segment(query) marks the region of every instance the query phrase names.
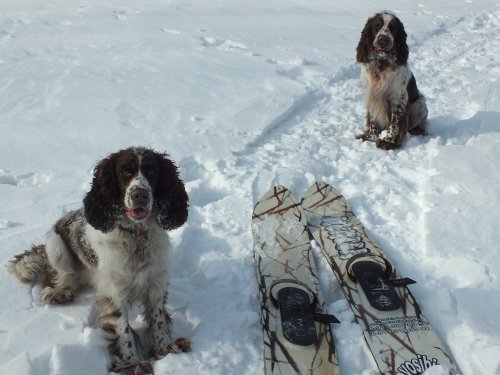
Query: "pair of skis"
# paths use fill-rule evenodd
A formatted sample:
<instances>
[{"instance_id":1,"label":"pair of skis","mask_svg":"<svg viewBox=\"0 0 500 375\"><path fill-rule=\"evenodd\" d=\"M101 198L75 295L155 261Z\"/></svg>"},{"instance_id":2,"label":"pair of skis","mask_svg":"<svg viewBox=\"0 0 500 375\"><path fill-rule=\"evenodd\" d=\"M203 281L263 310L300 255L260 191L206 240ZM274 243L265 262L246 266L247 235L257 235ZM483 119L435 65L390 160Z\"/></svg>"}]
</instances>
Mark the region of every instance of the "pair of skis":
<instances>
[{"instance_id":1,"label":"pair of skis","mask_svg":"<svg viewBox=\"0 0 500 375\"><path fill-rule=\"evenodd\" d=\"M324 301L310 243L310 235L316 241L338 281L362 331L381 374L400 375L424 374L429 368L440 365L450 375L458 375L458 368L430 325L407 286L415 281L407 278L401 278L381 250L354 215L346 199L327 183L315 182L305 193L300 203L286 187L277 186L269 190L255 205L252 220L254 239L254 250L261 307L261 321L263 325L265 374L296 375L339 375L340 371L330 326L336 319L325 312Z\"/></svg>"}]
</instances>

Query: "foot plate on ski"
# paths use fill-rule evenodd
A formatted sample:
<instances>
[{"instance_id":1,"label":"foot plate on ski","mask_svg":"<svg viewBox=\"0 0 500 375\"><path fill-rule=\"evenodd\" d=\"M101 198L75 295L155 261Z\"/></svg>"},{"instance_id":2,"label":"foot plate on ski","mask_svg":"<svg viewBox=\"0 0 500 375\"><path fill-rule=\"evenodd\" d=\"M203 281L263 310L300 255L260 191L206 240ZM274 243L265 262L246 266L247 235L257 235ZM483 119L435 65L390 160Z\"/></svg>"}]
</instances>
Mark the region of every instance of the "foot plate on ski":
<instances>
[{"instance_id":1,"label":"foot plate on ski","mask_svg":"<svg viewBox=\"0 0 500 375\"><path fill-rule=\"evenodd\" d=\"M305 346L314 344L317 337L314 318L314 313L309 295L304 290L294 287L286 287L279 290L278 295L278 305L280 310L283 333L286 339L291 343Z\"/></svg>"},{"instance_id":2,"label":"foot plate on ski","mask_svg":"<svg viewBox=\"0 0 500 375\"><path fill-rule=\"evenodd\" d=\"M399 309L401 306L401 301L393 286L387 277L384 270L380 264L372 261L358 261L351 266L351 271L355 279L359 283L371 305L378 310L383 311L389 311Z\"/></svg>"}]
</instances>

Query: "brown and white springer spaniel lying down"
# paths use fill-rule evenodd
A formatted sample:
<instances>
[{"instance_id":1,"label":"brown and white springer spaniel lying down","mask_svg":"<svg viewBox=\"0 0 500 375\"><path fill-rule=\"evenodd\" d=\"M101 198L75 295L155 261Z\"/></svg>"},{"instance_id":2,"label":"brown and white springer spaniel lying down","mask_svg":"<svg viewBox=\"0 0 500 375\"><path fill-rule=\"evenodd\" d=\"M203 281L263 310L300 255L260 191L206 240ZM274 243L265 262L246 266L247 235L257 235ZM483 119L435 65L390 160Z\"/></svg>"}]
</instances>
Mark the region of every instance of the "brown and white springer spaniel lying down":
<instances>
[{"instance_id":1,"label":"brown and white springer spaniel lying down","mask_svg":"<svg viewBox=\"0 0 500 375\"><path fill-rule=\"evenodd\" d=\"M188 215L188 197L176 166L167 156L144 148L129 148L110 155L95 166L92 187L83 200L83 208L70 212L60 219L48 234L45 245L39 245L15 257L9 264L9 269L23 282L33 282L42 275L43 289L41 301L47 304L58 304L70 302L81 287L89 282L96 289L96 304L99 310L98 324L109 336L112 341L110 348L113 370L128 374L143 374L152 373L152 367L139 340L139 335L130 327L127 311L134 302L142 303L152 346L149 355L157 359L171 352L190 351L190 341L184 337L172 342L171 333L171 319L165 307L170 268L170 258L171 244L166 230L177 228L186 222Z\"/></svg>"},{"instance_id":2,"label":"brown and white springer spaniel lying down","mask_svg":"<svg viewBox=\"0 0 500 375\"><path fill-rule=\"evenodd\" d=\"M365 141L373 141L381 149L394 149L401 146L408 131L416 136L426 134L426 125L428 113L424 97L418 90L415 78L407 63L409 51L406 42L407 35L401 21L393 14L386 12L381 12L368 19L362 33L357 49L357 62L361 64L361 79L365 88L366 116L366 125L363 133L356 137ZM383 130L387 132L382 139L378 137Z\"/></svg>"}]
</instances>

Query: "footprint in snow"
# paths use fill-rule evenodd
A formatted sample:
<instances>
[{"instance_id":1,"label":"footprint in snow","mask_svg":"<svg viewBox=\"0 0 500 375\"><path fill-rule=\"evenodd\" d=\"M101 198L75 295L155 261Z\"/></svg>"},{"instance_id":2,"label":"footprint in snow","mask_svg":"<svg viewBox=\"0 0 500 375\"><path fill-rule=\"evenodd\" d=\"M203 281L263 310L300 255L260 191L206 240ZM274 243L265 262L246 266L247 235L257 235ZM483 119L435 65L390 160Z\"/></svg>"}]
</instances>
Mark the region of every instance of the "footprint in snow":
<instances>
[{"instance_id":1,"label":"footprint in snow","mask_svg":"<svg viewBox=\"0 0 500 375\"><path fill-rule=\"evenodd\" d=\"M127 19L127 15L132 14L138 14L143 13L139 10L115 10L114 12L113 10L114 18L119 21L123 21Z\"/></svg>"},{"instance_id":2,"label":"footprint in snow","mask_svg":"<svg viewBox=\"0 0 500 375\"><path fill-rule=\"evenodd\" d=\"M113 11L114 17L115 19L119 21L123 21L127 19L127 15L126 17L127 12L125 11Z\"/></svg>"},{"instance_id":3,"label":"footprint in snow","mask_svg":"<svg viewBox=\"0 0 500 375\"><path fill-rule=\"evenodd\" d=\"M220 39L212 37L201 37L200 39L204 47L214 47L218 49L228 51L240 49L245 49L248 47L242 43L233 40L227 39Z\"/></svg>"},{"instance_id":4,"label":"footprint in snow","mask_svg":"<svg viewBox=\"0 0 500 375\"><path fill-rule=\"evenodd\" d=\"M225 190L218 187L210 186L200 183L197 184L188 184L187 187L189 198L190 205L194 207L203 207L208 205L219 201L223 199L230 194Z\"/></svg>"},{"instance_id":5,"label":"footprint in snow","mask_svg":"<svg viewBox=\"0 0 500 375\"><path fill-rule=\"evenodd\" d=\"M221 187L212 185L210 181L214 175L210 171L214 166L206 166L200 163L194 158L187 158L180 161L179 167L182 179L186 184L186 188L188 192L190 204L191 206L202 207L221 200L228 196L229 192L225 189ZM219 160L215 165L216 168L223 169L225 168L225 161Z\"/></svg>"},{"instance_id":6,"label":"footprint in snow","mask_svg":"<svg viewBox=\"0 0 500 375\"><path fill-rule=\"evenodd\" d=\"M24 187L25 186L39 186L46 183L50 180L49 176L41 173L35 172L17 176L7 173L7 171L0 170L0 185L7 185Z\"/></svg>"},{"instance_id":7,"label":"footprint in snow","mask_svg":"<svg viewBox=\"0 0 500 375\"><path fill-rule=\"evenodd\" d=\"M9 220L0 220L0 230L3 230L18 227L24 225L21 223L13 222Z\"/></svg>"},{"instance_id":8,"label":"footprint in snow","mask_svg":"<svg viewBox=\"0 0 500 375\"><path fill-rule=\"evenodd\" d=\"M201 37L200 39L204 47L215 47L220 46L223 42L224 44L224 40L216 39L218 38L208 37Z\"/></svg>"},{"instance_id":9,"label":"footprint in snow","mask_svg":"<svg viewBox=\"0 0 500 375\"><path fill-rule=\"evenodd\" d=\"M17 180L15 176L6 174L0 176L0 185L10 185L17 186Z\"/></svg>"},{"instance_id":10,"label":"footprint in snow","mask_svg":"<svg viewBox=\"0 0 500 375\"><path fill-rule=\"evenodd\" d=\"M161 31L167 33L167 34L176 35L180 35L181 33L181 31L173 29L163 28L164 27L160 28Z\"/></svg>"},{"instance_id":11,"label":"footprint in snow","mask_svg":"<svg viewBox=\"0 0 500 375\"><path fill-rule=\"evenodd\" d=\"M179 168L182 178L185 183L189 183L193 182L197 183L197 184L206 179L209 174L207 170L204 165L200 163L193 157L189 157L182 159L179 163Z\"/></svg>"},{"instance_id":12,"label":"footprint in snow","mask_svg":"<svg viewBox=\"0 0 500 375\"><path fill-rule=\"evenodd\" d=\"M1 30L0 31L0 40L3 39L7 39L12 38L15 36L12 33L4 29L3 29Z\"/></svg>"},{"instance_id":13,"label":"footprint in snow","mask_svg":"<svg viewBox=\"0 0 500 375\"><path fill-rule=\"evenodd\" d=\"M273 64L281 64L282 62L276 59L272 58L269 58L265 60L266 63Z\"/></svg>"}]
</instances>

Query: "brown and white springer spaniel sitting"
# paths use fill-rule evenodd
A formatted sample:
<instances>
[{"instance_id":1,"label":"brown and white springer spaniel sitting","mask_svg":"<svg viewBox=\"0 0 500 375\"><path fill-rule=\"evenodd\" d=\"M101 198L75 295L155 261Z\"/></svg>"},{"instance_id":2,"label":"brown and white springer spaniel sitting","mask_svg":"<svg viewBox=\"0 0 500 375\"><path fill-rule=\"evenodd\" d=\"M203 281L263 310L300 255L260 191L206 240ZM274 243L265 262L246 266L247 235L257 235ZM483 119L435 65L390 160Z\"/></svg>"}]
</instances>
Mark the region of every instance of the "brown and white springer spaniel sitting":
<instances>
[{"instance_id":1,"label":"brown and white springer spaniel sitting","mask_svg":"<svg viewBox=\"0 0 500 375\"><path fill-rule=\"evenodd\" d=\"M137 333L129 325L128 312L132 303L139 302L144 306L144 317L151 339L151 356L158 359L171 352L190 351L190 341L184 337L171 342L171 319L165 307L170 268L170 258L171 245L166 230L177 228L186 222L188 215L188 197L176 166L166 155L143 148L129 148L110 155L95 166L92 187L83 200L83 208L70 212L60 219L48 234L45 245L36 246L13 259L8 268L24 282L34 282L41 275L44 288L41 297L42 302L48 304L58 304L70 302L81 287L88 282L96 288L96 304L99 310L98 324L109 336L113 370L126 374L146 374L153 372Z\"/></svg>"},{"instance_id":2,"label":"brown and white springer spaniel sitting","mask_svg":"<svg viewBox=\"0 0 500 375\"><path fill-rule=\"evenodd\" d=\"M406 41L407 35L401 21L393 14L386 12L381 12L368 19L362 33L357 49L357 62L361 64L361 78L365 89L366 115L366 125L363 133L356 137L365 141L373 141L381 149L394 149L401 146L408 131L415 135L422 135L426 133L426 125L428 113L424 97L418 90L415 78L407 63L409 51ZM386 131L384 138L378 138L382 131Z\"/></svg>"}]
</instances>

